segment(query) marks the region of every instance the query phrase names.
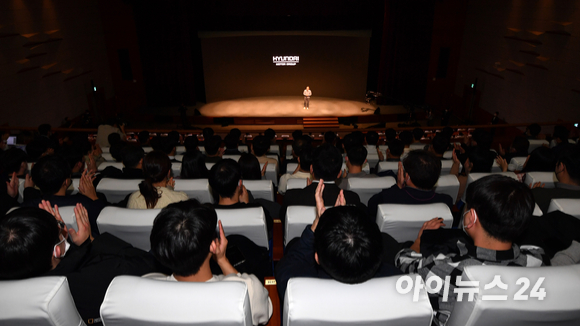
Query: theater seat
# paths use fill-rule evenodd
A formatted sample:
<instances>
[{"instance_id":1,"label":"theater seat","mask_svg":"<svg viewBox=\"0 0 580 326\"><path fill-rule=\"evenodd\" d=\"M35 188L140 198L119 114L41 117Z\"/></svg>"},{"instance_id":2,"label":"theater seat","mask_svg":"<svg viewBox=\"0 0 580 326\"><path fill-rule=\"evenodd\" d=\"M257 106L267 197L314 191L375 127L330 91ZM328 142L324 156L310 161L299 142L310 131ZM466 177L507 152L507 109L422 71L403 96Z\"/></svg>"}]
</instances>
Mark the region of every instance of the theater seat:
<instances>
[{"instance_id":1,"label":"theater seat","mask_svg":"<svg viewBox=\"0 0 580 326\"><path fill-rule=\"evenodd\" d=\"M560 211L566 214L574 216L580 219L580 199L558 198L560 199L555 198L551 200L548 210L548 213L554 211Z\"/></svg>"},{"instance_id":2,"label":"theater seat","mask_svg":"<svg viewBox=\"0 0 580 326\"><path fill-rule=\"evenodd\" d=\"M449 174L453 165L453 160L447 160L443 159L442 161L441 159L442 167L440 175L445 175ZM459 171L461 171L463 167L461 163L459 166Z\"/></svg>"},{"instance_id":3,"label":"theater seat","mask_svg":"<svg viewBox=\"0 0 580 326\"><path fill-rule=\"evenodd\" d=\"M377 167L377 172L381 172L390 170L394 172L396 175L398 168L398 162L384 161L383 162L379 162L378 169Z\"/></svg>"},{"instance_id":4,"label":"theater seat","mask_svg":"<svg viewBox=\"0 0 580 326\"><path fill-rule=\"evenodd\" d=\"M510 177L516 180L519 180L514 172L508 172L510 171L506 172L502 172L484 173L470 173L468 176L465 189L467 190L468 186L473 182L483 177L494 174L502 175ZM465 191L463 195L462 199L465 203L466 192L468 191Z\"/></svg>"},{"instance_id":5,"label":"theater seat","mask_svg":"<svg viewBox=\"0 0 580 326\"><path fill-rule=\"evenodd\" d=\"M243 180L243 184L247 190L251 191L252 194L255 199L262 198L270 201L274 201L274 189L273 184L271 180Z\"/></svg>"},{"instance_id":6,"label":"theater seat","mask_svg":"<svg viewBox=\"0 0 580 326\"><path fill-rule=\"evenodd\" d=\"M105 326L153 326L164 325L168 326L189 325L197 325L252 326L252 320L247 285L242 282L174 282L154 280L132 276L118 276L110 283L100 310L101 318Z\"/></svg>"},{"instance_id":7,"label":"theater seat","mask_svg":"<svg viewBox=\"0 0 580 326\"><path fill-rule=\"evenodd\" d=\"M444 175L442 174L439 178L436 184L434 189L436 193L445 194L450 195L454 204L456 202L460 186L460 184L456 176L448 174Z\"/></svg>"},{"instance_id":8,"label":"theater seat","mask_svg":"<svg viewBox=\"0 0 580 326\"><path fill-rule=\"evenodd\" d=\"M97 224L100 233L108 232L117 237L129 243L135 247L146 251L150 251L150 235L154 219L162 209L145 209L147 210L122 208L109 206L104 208L99 215L97 219Z\"/></svg>"},{"instance_id":9,"label":"theater seat","mask_svg":"<svg viewBox=\"0 0 580 326\"><path fill-rule=\"evenodd\" d=\"M376 178L351 178L341 181L343 182L347 182L346 188L358 194L360 198L361 203L367 205L370 198L374 195L379 193L383 189L389 188L397 183L394 177L378 177Z\"/></svg>"},{"instance_id":10,"label":"theater seat","mask_svg":"<svg viewBox=\"0 0 580 326\"><path fill-rule=\"evenodd\" d=\"M418 233L424 222L436 217L444 218L444 222L447 228L451 228L453 221L453 216L448 206L443 203L434 203L432 204L417 204L413 205L395 204L382 204L378 205L376 220L377 225L381 231L390 235L399 242L410 241L414 241L417 237Z\"/></svg>"},{"instance_id":11,"label":"theater seat","mask_svg":"<svg viewBox=\"0 0 580 326\"><path fill-rule=\"evenodd\" d=\"M404 294L400 294L396 292L397 281L401 276L392 276L372 279L366 282L358 284L346 284L333 280L309 278L293 278L288 281L287 289L285 294L283 314L283 325L288 326L319 325L327 326L334 325L357 325L376 326L380 325L399 326L430 326L433 311L424 287L419 290L416 302L413 298L414 290ZM416 280L416 275L411 274L412 279Z\"/></svg>"},{"instance_id":12,"label":"theater seat","mask_svg":"<svg viewBox=\"0 0 580 326\"><path fill-rule=\"evenodd\" d=\"M177 191L185 192L190 199L194 198L203 203L213 203L213 196L212 196L209 184L208 179L180 179L176 180L174 190Z\"/></svg>"},{"instance_id":13,"label":"theater seat","mask_svg":"<svg viewBox=\"0 0 580 326\"><path fill-rule=\"evenodd\" d=\"M124 166L122 162L108 161L106 161L99 164L98 169L98 171L101 171L110 166L113 167L118 168L116 169L122 170Z\"/></svg>"},{"instance_id":14,"label":"theater seat","mask_svg":"<svg viewBox=\"0 0 580 326\"><path fill-rule=\"evenodd\" d=\"M456 303L447 325L452 326L479 326L487 325L502 326L547 325L580 325L580 301L577 296L580 291L580 265L573 265L569 266L532 267L496 266L466 266L461 281L474 281L479 282L479 293L475 293L472 301L465 299ZM535 285L540 278L545 278L539 287L545 291L543 300L531 296ZM496 286L488 289L484 287L491 283L496 275L500 276L501 282L507 285L507 289L503 290ZM483 300L489 295L507 295L507 300ZM515 300L517 293L524 295L520 300Z\"/></svg>"},{"instance_id":15,"label":"theater seat","mask_svg":"<svg viewBox=\"0 0 580 326\"><path fill-rule=\"evenodd\" d=\"M97 186L96 191L103 193L107 197L107 201L111 203L117 203L125 199L126 196L134 192L139 190L139 184L144 180L140 179L121 179L103 178Z\"/></svg>"},{"instance_id":16,"label":"theater seat","mask_svg":"<svg viewBox=\"0 0 580 326\"><path fill-rule=\"evenodd\" d=\"M513 157L510 161L508 165L508 170L511 171L520 171L523 169L524 165L527 160L527 156L525 157Z\"/></svg>"},{"instance_id":17,"label":"theater seat","mask_svg":"<svg viewBox=\"0 0 580 326\"><path fill-rule=\"evenodd\" d=\"M178 162L172 162L171 164L172 176L175 178L181 177L180 176L181 171L182 163Z\"/></svg>"},{"instance_id":18,"label":"theater seat","mask_svg":"<svg viewBox=\"0 0 580 326\"><path fill-rule=\"evenodd\" d=\"M270 180L271 180L274 185L278 187L278 173L279 169L277 164L268 164L266 168L265 175L264 174L265 179ZM262 169L264 165L264 163L260 163L260 169Z\"/></svg>"},{"instance_id":19,"label":"theater seat","mask_svg":"<svg viewBox=\"0 0 580 326\"><path fill-rule=\"evenodd\" d=\"M540 181L543 185L544 183L544 188L555 188L556 184L558 180L555 173L553 172L528 172L530 173L526 173L526 176L524 182L527 185L532 184L532 185Z\"/></svg>"},{"instance_id":20,"label":"theater seat","mask_svg":"<svg viewBox=\"0 0 580 326\"><path fill-rule=\"evenodd\" d=\"M222 222L226 236L234 234L245 236L259 246L269 248L268 243L268 234L265 214L262 207L250 207L252 208L229 209L216 209L217 216Z\"/></svg>"},{"instance_id":21,"label":"theater seat","mask_svg":"<svg viewBox=\"0 0 580 326\"><path fill-rule=\"evenodd\" d=\"M117 161L113 158L112 154L108 153L104 153L104 151L101 156L102 156L103 159L105 159L105 161L110 162L115 162Z\"/></svg>"},{"instance_id":22,"label":"theater seat","mask_svg":"<svg viewBox=\"0 0 580 326\"><path fill-rule=\"evenodd\" d=\"M543 216L543 212L542 211L536 202L533 213L533 216Z\"/></svg>"},{"instance_id":23,"label":"theater seat","mask_svg":"<svg viewBox=\"0 0 580 326\"><path fill-rule=\"evenodd\" d=\"M22 280L0 281L0 321L0 325L25 325L78 326L85 325L78 312L71 294L67 279L65 276L51 276L49 277L39 277Z\"/></svg>"},{"instance_id":24,"label":"theater seat","mask_svg":"<svg viewBox=\"0 0 580 326\"><path fill-rule=\"evenodd\" d=\"M410 150L424 150L424 149L427 144L419 143L413 143L409 145Z\"/></svg>"},{"instance_id":25,"label":"theater seat","mask_svg":"<svg viewBox=\"0 0 580 326\"><path fill-rule=\"evenodd\" d=\"M284 241L286 246L293 238L300 237L306 226L313 223L316 215L316 208L312 206L288 206L286 213Z\"/></svg>"},{"instance_id":26,"label":"theater seat","mask_svg":"<svg viewBox=\"0 0 580 326\"><path fill-rule=\"evenodd\" d=\"M231 159L237 162L238 162L238 161L241 156L242 155L231 154L233 155L225 154L222 157L222 159Z\"/></svg>"},{"instance_id":27,"label":"theater seat","mask_svg":"<svg viewBox=\"0 0 580 326\"><path fill-rule=\"evenodd\" d=\"M546 146L550 145L548 144L550 143L546 140L539 140L531 139L530 138L529 143L528 153L530 153L537 148L545 145Z\"/></svg>"}]
</instances>

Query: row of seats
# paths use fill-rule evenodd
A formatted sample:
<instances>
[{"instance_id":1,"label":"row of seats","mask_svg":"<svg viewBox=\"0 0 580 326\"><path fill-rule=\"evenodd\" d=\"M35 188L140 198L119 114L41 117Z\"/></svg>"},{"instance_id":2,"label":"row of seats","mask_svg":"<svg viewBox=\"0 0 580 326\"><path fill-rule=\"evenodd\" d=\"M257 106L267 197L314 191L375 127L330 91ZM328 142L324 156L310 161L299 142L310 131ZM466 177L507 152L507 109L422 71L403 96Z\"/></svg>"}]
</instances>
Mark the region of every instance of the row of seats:
<instances>
[{"instance_id":1,"label":"row of seats","mask_svg":"<svg viewBox=\"0 0 580 326\"><path fill-rule=\"evenodd\" d=\"M474 293L472 301L465 299L456 303L447 325L456 326L504 325L509 326L529 325L532 320L535 325L580 325L580 300L571 300L570 294L580 293L580 265L531 268L486 265L465 267L462 281L477 284L478 291ZM326 325L354 325L429 326L433 318L433 312L424 282L418 274L378 278L356 285L344 284L336 281L308 278L293 278L289 280L284 300L282 323L287 326ZM110 284L100 310L100 314L103 324L108 326L121 325L127 326L140 325L236 325L251 326L252 322L247 285L241 282L213 282L209 283L165 282L132 276L118 276ZM66 277L42 277L23 280L0 282L0 288L3 294L0 298L0 324L74 326L85 325L77 312ZM531 296L521 284L522 278L535 283L542 278L541 289L546 296L541 299ZM511 285L504 292L497 287L488 288L484 286L493 282L499 274L503 283ZM507 300L490 300L485 297L495 295L506 295ZM526 301L519 301L515 299L523 288Z\"/></svg>"}]
</instances>

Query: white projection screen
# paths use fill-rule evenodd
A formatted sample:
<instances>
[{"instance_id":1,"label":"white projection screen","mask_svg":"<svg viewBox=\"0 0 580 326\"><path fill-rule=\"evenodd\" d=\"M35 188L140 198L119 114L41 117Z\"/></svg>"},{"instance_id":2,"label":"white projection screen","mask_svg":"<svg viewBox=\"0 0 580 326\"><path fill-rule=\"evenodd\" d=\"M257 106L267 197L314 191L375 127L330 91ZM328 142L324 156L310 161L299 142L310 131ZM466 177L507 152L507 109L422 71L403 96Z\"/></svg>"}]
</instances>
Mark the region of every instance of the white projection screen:
<instances>
[{"instance_id":1,"label":"white projection screen","mask_svg":"<svg viewBox=\"0 0 580 326\"><path fill-rule=\"evenodd\" d=\"M301 96L304 88L309 85L315 96L352 100L364 100L366 90L369 50L371 31L334 31L312 32L298 31L300 32L200 32L206 97L207 103L242 98L272 96ZM299 62L294 66L277 66L273 61L273 56L298 56Z\"/></svg>"}]
</instances>

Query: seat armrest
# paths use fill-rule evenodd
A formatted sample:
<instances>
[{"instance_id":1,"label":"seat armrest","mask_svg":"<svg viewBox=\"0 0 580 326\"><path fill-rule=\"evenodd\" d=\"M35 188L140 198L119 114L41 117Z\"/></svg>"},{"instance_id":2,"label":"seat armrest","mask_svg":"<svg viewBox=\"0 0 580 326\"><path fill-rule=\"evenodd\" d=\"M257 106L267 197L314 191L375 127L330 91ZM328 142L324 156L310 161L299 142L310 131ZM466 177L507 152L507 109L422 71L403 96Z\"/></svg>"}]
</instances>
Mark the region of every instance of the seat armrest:
<instances>
[{"instance_id":1,"label":"seat armrest","mask_svg":"<svg viewBox=\"0 0 580 326\"><path fill-rule=\"evenodd\" d=\"M269 321L266 325L269 326L281 326L281 319L280 302L275 278L271 276L268 277L265 277L264 282L264 287L268 290L269 296L273 306L273 313Z\"/></svg>"},{"instance_id":2,"label":"seat armrest","mask_svg":"<svg viewBox=\"0 0 580 326\"><path fill-rule=\"evenodd\" d=\"M279 219L273 219L273 244L272 261L279 261L283 257L284 251L283 245L284 241L283 231L282 226L282 221Z\"/></svg>"}]
</instances>

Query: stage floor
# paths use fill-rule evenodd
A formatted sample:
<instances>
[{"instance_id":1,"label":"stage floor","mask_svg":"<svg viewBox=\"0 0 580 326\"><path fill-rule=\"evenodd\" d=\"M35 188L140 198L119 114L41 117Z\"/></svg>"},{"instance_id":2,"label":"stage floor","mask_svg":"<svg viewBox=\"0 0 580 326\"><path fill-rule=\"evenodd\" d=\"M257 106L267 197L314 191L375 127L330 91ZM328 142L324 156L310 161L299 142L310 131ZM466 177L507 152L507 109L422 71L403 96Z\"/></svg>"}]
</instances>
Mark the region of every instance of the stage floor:
<instances>
[{"instance_id":1,"label":"stage floor","mask_svg":"<svg viewBox=\"0 0 580 326\"><path fill-rule=\"evenodd\" d=\"M312 97L310 101L310 106L308 110L303 109L303 96L275 96L273 97L262 97L246 98L209 103L202 106L199 110L203 116L214 117L339 117L372 115L376 109L376 105L367 103L363 101L355 101L332 98L318 97ZM393 114L405 113L405 109L401 107L399 112L393 112L393 109L388 110ZM360 108L370 109L364 113Z\"/></svg>"}]
</instances>

